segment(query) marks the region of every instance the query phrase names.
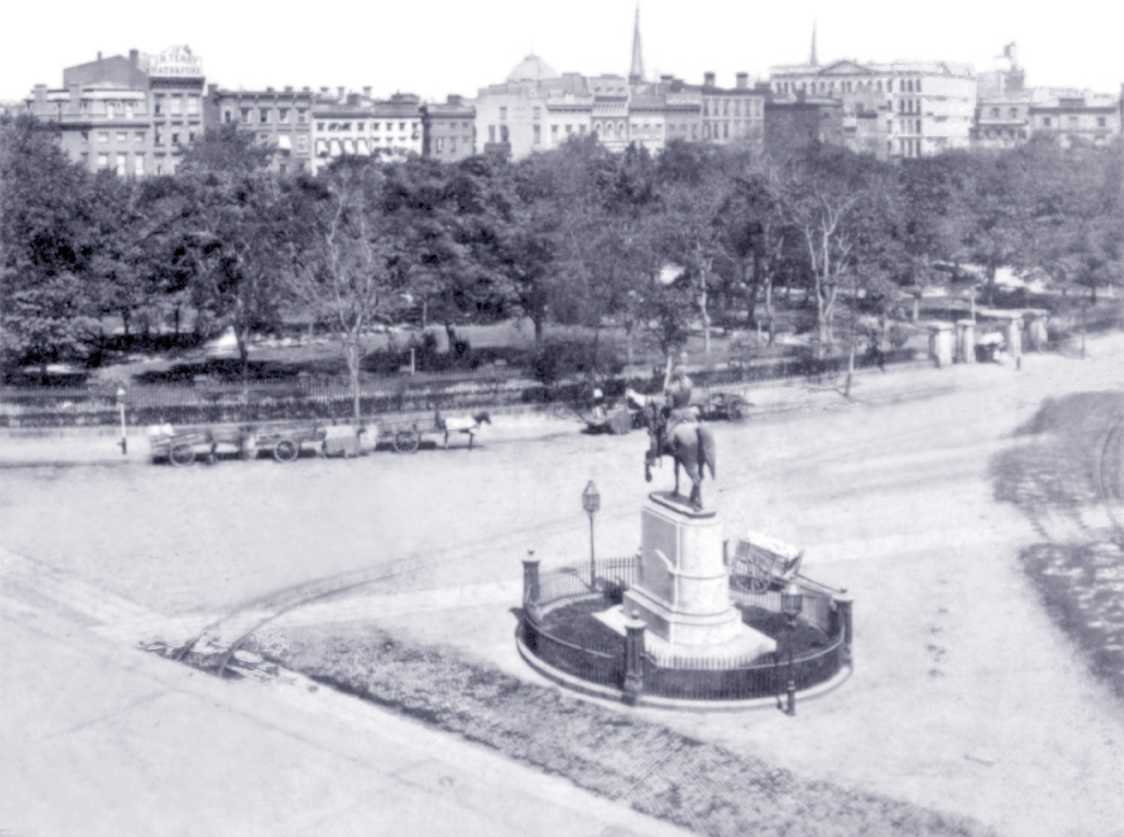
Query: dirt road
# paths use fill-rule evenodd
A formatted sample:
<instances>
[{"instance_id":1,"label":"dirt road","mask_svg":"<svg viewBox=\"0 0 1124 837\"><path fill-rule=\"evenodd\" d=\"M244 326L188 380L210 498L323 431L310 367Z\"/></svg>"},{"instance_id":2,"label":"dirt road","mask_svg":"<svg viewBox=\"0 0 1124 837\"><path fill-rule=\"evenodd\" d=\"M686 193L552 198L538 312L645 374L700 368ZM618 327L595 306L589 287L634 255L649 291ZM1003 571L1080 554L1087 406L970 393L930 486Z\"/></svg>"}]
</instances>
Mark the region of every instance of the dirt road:
<instances>
[{"instance_id":1,"label":"dirt road","mask_svg":"<svg viewBox=\"0 0 1124 837\"><path fill-rule=\"evenodd\" d=\"M856 668L850 683L828 698L800 705L796 719L770 712L705 715L654 713L680 730L773 760L803 773L973 815L1008 835L1124 834L1124 803L1117 791L1124 769L1124 722L1120 708L1090 676L1068 641L1043 613L1017 562L1018 549L1035 536L1016 510L993 501L987 460L1049 394L1112 387L1124 340L1096 343L1097 358L1083 362L1052 356L1026 358L1021 372L995 366L943 370L956 393L868 410L859 401L826 413L818 409L737 425L716 424L720 479L705 486L707 499L721 511L729 536L751 527L807 547L805 572L855 594ZM596 522L599 554L628 554L638 545L638 508L647 491L670 483L670 467L657 472L653 487L642 482L643 436L585 437L573 422L527 417L489 427L476 450L424 451L414 456L377 455L357 460L232 463L209 467L42 467L3 471L0 487L0 545L162 614L216 612L299 583L391 565L399 571L380 585L390 593L519 578L519 559L531 548L548 563L587 556L588 530L579 499L587 480L595 479L604 500ZM446 639L480 652L468 636Z\"/></svg>"}]
</instances>

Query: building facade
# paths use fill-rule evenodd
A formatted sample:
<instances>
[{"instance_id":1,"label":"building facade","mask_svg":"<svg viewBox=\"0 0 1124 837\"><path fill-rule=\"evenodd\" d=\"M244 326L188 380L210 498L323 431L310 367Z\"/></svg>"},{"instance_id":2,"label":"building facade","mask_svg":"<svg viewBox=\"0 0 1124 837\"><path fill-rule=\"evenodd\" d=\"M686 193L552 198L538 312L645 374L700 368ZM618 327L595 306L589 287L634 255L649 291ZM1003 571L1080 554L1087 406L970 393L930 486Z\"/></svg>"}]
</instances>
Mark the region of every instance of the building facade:
<instances>
[{"instance_id":1,"label":"building facade","mask_svg":"<svg viewBox=\"0 0 1124 837\"><path fill-rule=\"evenodd\" d=\"M307 168L311 159L312 109L315 99L308 86L296 92L292 86L277 92L272 86L259 91L227 90L209 84L204 103L204 125L208 127L235 124L242 130L251 132L259 143L275 150L271 168L281 173L300 171Z\"/></svg>"},{"instance_id":2,"label":"building facade","mask_svg":"<svg viewBox=\"0 0 1124 837\"><path fill-rule=\"evenodd\" d=\"M878 100L886 135L886 155L891 158L906 158L932 155L946 150L969 147L976 113L976 80L970 66L938 62L898 62L887 64L863 64L852 61L838 61L821 67L815 64L774 67L770 74L770 89L775 100L783 100L804 92L805 96L843 99L845 95L861 94Z\"/></svg>"},{"instance_id":3,"label":"building facade","mask_svg":"<svg viewBox=\"0 0 1124 837\"><path fill-rule=\"evenodd\" d=\"M423 116L420 98L414 94L397 93L385 100L372 100L369 86L361 94L349 93L342 86L332 99L324 88L312 107L312 148L311 169L315 174L341 156L367 156L378 155L386 159L403 159L409 154L423 154Z\"/></svg>"},{"instance_id":4,"label":"building facade","mask_svg":"<svg viewBox=\"0 0 1124 837\"><path fill-rule=\"evenodd\" d=\"M71 159L92 171L111 169L123 176L142 176L174 173L183 150L203 131L203 88L205 80L200 59L187 47L173 46L155 55L144 55L133 49L128 56L99 57L94 61L64 69L62 89L39 84L24 104L25 112L59 125L61 146Z\"/></svg>"},{"instance_id":5,"label":"building facade","mask_svg":"<svg viewBox=\"0 0 1124 837\"><path fill-rule=\"evenodd\" d=\"M423 137L423 156L443 162L456 162L472 156L476 153L475 107L460 96L450 94L445 103L432 103L421 106Z\"/></svg>"}]
</instances>

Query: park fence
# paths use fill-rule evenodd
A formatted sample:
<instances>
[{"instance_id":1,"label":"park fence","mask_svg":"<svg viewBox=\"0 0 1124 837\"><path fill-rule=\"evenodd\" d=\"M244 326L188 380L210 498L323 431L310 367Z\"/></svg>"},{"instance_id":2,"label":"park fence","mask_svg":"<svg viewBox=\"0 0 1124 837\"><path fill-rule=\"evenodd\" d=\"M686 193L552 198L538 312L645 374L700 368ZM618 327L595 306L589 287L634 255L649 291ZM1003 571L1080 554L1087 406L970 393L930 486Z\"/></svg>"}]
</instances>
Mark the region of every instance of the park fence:
<instances>
[{"instance_id":1,"label":"park fence","mask_svg":"<svg viewBox=\"0 0 1124 837\"><path fill-rule=\"evenodd\" d=\"M311 421L331 423L348 420L353 414L353 393L346 382L301 380L294 382L241 384L216 382L130 386L123 396L126 423L131 426L230 424L249 424L276 421ZM501 407L524 404L577 403L592 393L591 377L575 375L545 384L514 370L494 370L480 372L398 375L363 380L360 384L360 411L363 416ZM0 389L0 427L23 428L106 426L120 422L120 405L116 388L82 387L8 388ZM790 378L833 376L847 371L847 358L782 357L690 369L698 387L745 385ZM629 386L642 392L658 389L663 381L663 368L632 367L624 374L597 378L597 384L608 397L620 397ZM855 359L858 366L912 362L913 350L897 350L875 358L865 355Z\"/></svg>"},{"instance_id":2,"label":"park fence","mask_svg":"<svg viewBox=\"0 0 1124 837\"><path fill-rule=\"evenodd\" d=\"M820 637L792 656L781 650L752 658L718 658L665 654L644 647L643 632L630 654L629 643L636 641L633 635L617 636L609 629L594 625L594 613L620 603L623 593L639 579L639 555L577 563L542 572L536 559L524 561L524 599L520 636L525 649L557 673L621 693L622 697L635 700L642 695L685 700L732 701L779 697L792 681L798 691L828 682L851 662L852 622L851 600L839 592L801 576L795 580L804 596L800 618L801 630ZM779 588L757 593L730 587L731 602L743 609L756 609L772 615L782 614Z\"/></svg>"}]
</instances>

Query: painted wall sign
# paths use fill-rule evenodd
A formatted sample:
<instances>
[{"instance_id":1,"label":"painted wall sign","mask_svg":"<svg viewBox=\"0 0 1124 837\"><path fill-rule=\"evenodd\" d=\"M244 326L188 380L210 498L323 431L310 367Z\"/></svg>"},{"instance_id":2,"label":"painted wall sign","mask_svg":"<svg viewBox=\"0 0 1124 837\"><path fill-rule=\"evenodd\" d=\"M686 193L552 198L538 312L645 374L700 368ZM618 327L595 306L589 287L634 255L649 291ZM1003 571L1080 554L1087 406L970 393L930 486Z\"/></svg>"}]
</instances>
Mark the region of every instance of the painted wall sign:
<instances>
[{"instance_id":1,"label":"painted wall sign","mask_svg":"<svg viewBox=\"0 0 1124 837\"><path fill-rule=\"evenodd\" d=\"M204 77L201 59L193 54L188 46L172 46L156 55L150 56L149 61L149 75L159 77Z\"/></svg>"}]
</instances>

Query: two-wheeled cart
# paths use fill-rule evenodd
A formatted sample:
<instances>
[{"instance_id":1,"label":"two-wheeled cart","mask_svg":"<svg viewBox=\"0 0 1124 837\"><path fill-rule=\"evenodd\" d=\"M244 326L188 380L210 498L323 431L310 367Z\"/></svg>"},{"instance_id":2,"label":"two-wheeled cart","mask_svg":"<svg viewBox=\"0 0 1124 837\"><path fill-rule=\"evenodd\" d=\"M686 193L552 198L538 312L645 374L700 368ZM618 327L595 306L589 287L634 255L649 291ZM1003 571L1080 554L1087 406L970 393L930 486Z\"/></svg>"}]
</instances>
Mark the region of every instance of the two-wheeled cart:
<instances>
[{"instance_id":1,"label":"two-wheeled cart","mask_svg":"<svg viewBox=\"0 0 1124 837\"><path fill-rule=\"evenodd\" d=\"M730 584L750 593L763 593L773 589L780 589L798 577L805 551L770 536L750 531L736 542L733 555L729 559Z\"/></svg>"}]
</instances>

